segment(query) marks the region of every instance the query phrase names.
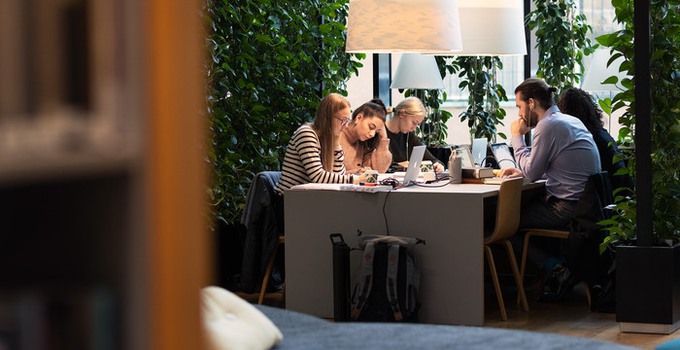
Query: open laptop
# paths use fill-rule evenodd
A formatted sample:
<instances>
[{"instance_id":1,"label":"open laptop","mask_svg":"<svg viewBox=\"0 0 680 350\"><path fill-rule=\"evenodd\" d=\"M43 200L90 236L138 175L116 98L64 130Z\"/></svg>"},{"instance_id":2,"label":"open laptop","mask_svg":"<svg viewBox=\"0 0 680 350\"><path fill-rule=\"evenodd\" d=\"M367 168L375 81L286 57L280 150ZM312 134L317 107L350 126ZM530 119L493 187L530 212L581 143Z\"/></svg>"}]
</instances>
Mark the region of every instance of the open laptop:
<instances>
[{"instance_id":1,"label":"open laptop","mask_svg":"<svg viewBox=\"0 0 680 350\"><path fill-rule=\"evenodd\" d=\"M402 184L404 187L409 185L415 182L420 172L420 168L426 148L425 144L420 146L414 146L410 157L409 162Z\"/></svg>"},{"instance_id":2,"label":"open laptop","mask_svg":"<svg viewBox=\"0 0 680 350\"><path fill-rule=\"evenodd\" d=\"M454 151L461 155L461 163L462 167L467 168L471 168L475 166L474 163L470 150L469 146L465 145L454 148Z\"/></svg>"},{"instance_id":3,"label":"open laptop","mask_svg":"<svg viewBox=\"0 0 680 350\"><path fill-rule=\"evenodd\" d=\"M508 145L505 143L496 143L491 145L491 149L495 159L500 169L507 168L517 168L516 162L514 156L510 150Z\"/></svg>"},{"instance_id":4,"label":"open laptop","mask_svg":"<svg viewBox=\"0 0 680 350\"><path fill-rule=\"evenodd\" d=\"M483 167L487 164L484 164L486 159L488 144L488 140L485 138L476 138L472 140L472 154L473 160L475 164L474 165L479 167Z\"/></svg>"},{"instance_id":5,"label":"open laptop","mask_svg":"<svg viewBox=\"0 0 680 350\"><path fill-rule=\"evenodd\" d=\"M392 174L385 174L390 178L395 180L399 183L396 185L392 184L396 188L406 187L415 183L420 173L420 168L422 161L426 148L423 144L422 146L414 146L409 160L406 168L406 172L395 172Z\"/></svg>"}]
</instances>

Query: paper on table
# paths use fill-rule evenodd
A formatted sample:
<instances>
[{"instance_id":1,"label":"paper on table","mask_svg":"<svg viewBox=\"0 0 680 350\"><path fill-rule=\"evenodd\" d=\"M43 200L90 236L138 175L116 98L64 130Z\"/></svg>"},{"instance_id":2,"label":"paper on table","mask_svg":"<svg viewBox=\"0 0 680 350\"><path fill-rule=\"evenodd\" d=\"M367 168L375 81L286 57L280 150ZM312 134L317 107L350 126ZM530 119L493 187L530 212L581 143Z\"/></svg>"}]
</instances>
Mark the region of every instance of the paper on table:
<instances>
[{"instance_id":1,"label":"paper on table","mask_svg":"<svg viewBox=\"0 0 680 350\"><path fill-rule=\"evenodd\" d=\"M364 192L368 192L372 193L377 192L384 192L392 190L392 186L386 186L382 185L374 186L367 186L348 184L336 184L314 183L309 183L307 184L297 185L292 187L291 189L302 190L322 190L343 191Z\"/></svg>"},{"instance_id":2,"label":"paper on table","mask_svg":"<svg viewBox=\"0 0 680 350\"><path fill-rule=\"evenodd\" d=\"M303 190L328 190L341 191L343 185L347 185L347 184L325 183L306 183L308 184L303 184L294 186L290 189Z\"/></svg>"}]
</instances>

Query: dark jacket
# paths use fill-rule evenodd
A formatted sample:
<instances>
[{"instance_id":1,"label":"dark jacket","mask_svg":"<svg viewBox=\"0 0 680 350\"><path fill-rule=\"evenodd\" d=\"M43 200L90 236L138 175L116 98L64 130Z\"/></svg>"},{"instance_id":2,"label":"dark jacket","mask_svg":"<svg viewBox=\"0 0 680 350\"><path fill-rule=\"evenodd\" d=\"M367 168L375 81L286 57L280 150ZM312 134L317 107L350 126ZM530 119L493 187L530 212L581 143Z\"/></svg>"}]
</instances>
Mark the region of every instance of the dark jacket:
<instances>
[{"instance_id":1,"label":"dark jacket","mask_svg":"<svg viewBox=\"0 0 680 350\"><path fill-rule=\"evenodd\" d=\"M607 171L591 175L588 179L584 191L575 207L570 229L567 252L567 260L572 271L576 273L590 285L603 284L606 279L608 268L611 262L602 260L608 258L599 253L599 246L602 241L605 232L599 222L609 217L605 206L613 203L612 190Z\"/></svg>"},{"instance_id":2,"label":"dark jacket","mask_svg":"<svg viewBox=\"0 0 680 350\"><path fill-rule=\"evenodd\" d=\"M282 200L277 199L274 189L281 176L281 172L275 171L262 171L256 175L249 188L241 223L245 225L247 230L243 238L244 246L242 265L240 279L240 289L247 293L256 292L260 287L267 261L278 239L278 235L283 235L283 225L282 208L279 207Z\"/></svg>"},{"instance_id":3,"label":"dark jacket","mask_svg":"<svg viewBox=\"0 0 680 350\"><path fill-rule=\"evenodd\" d=\"M618 170L625 167L625 162L621 160L614 162L614 157L621 154L616 142L608 132L604 128L600 128L597 132L591 132L599 152L602 172L607 170L612 189L616 189L622 187L633 188L632 179L626 175L614 175Z\"/></svg>"}]
</instances>

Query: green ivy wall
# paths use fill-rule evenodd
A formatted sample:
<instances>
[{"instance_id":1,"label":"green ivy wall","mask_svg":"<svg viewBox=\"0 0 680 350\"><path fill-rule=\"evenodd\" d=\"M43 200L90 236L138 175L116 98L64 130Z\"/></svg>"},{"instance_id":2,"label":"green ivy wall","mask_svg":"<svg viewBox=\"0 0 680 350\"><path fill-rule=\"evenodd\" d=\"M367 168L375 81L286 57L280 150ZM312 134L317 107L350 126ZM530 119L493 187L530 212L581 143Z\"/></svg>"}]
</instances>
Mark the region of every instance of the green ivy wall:
<instances>
[{"instance_id":1,"label":"green ivy wall","mask_svg":"<svg viewBox=\"0 0 680 350\"><path fill-rule=\"evenodd\" d=\"M212 140L211 149L207 160L213 168L213 185L209 190L215 218L227 224L238 223L243 209L248 188L255 174L263 170L279 170L286 144L296 128L304 122L312 120L319 101L326 93L339 92L346 95L345 82L362 66L358 61L362 56L345 54L345 20L348 8L348 0L326 1L298 0L291 1L247 0L206 0L205 9L208 32L206 43L211 59L206 69L208 80L208 114L211 122Z\"/></svg>"}]
</instances>

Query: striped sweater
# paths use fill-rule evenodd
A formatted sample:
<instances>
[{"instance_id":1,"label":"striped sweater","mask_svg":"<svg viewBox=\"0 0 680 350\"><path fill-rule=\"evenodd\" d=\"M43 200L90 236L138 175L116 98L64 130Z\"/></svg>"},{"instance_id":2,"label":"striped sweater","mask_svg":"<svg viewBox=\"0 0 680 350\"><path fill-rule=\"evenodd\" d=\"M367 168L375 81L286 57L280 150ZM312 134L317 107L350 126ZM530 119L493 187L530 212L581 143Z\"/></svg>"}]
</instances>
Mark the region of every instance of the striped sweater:
<instances>
[{"instance_id":1,"label":"striped sweater","mask_svg":"<svg viewBox=\"0 0 680 350\"><path fill-rule=\"evenodd\" d=\"M296 130L287 147L282 168L282 175L276 187L276 192L283 195L284 191L289 189L293 186L308 183L351 183L352 179L352 175L345 175L344 155L341 147L336 148L334 152L333 172L328 172L323 169L320 154L321 148L318 136L309 124L305 124Z\"/></svg>"}]
</instances>

